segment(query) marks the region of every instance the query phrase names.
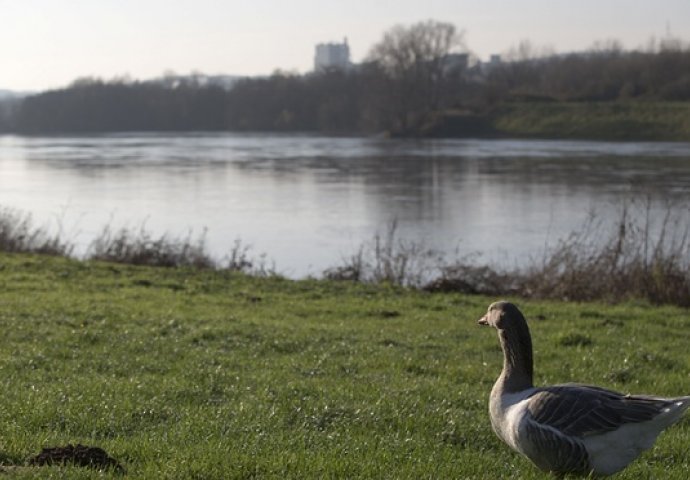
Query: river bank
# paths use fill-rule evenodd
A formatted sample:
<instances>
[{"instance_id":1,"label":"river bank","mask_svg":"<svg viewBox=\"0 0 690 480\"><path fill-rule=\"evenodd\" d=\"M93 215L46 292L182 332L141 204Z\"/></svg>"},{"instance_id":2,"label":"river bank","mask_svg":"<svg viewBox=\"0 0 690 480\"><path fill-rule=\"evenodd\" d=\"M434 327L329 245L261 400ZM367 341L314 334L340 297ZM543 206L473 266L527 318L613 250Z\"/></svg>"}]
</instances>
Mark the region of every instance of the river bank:
<instances>
[{"instance_id":1,"label":"river bank","mask_svg":"<svg viewBox=\"0 0 690 480\"><path fill-rule=\"evenodd\" d=\"M690 102L510 102L481 113L466 111L448 111L439 115L432 121L421 128L420 135L432 137L457 138L523 138L622 141L690 141Z\"/></svg>"},{"instance_id":2,"label":"river bank","mask_svg":"<svg viewBox=\"0 0 690 480\"><path fill-rule=\"evenodd\" d=\"M389 224L385 233L378 233L369 241L363 243L351 254L318 274L316 278L358 283L409 287L430 292L453 292L496 296L515 295L525 298L579 301L598 301L621 302L633 299L658 304L671 304L690 308L690 266L687 259L688 245L687 213L677 209L667 209L662 219L656 222L640 214L652 211L650 202L623 206L616 223L605 225L593 215L588 222L544 250L540 260L534 259L520 267L509 268L490 262L480 262L478 256L450 256L425 245L400 236L395 222ZM59 235L33 225L29 215L14 211L0 209L0 251L11 253L35 253L87 260L107 261L120 264L235 272L239 272L258 277L283 277L265 255L256 256L238 239L223 258L214 257L207 248L204 235L194 238L189 234L183 237L157 236L142 227L138 230L103 228L102 233L94 239L83 256L74 256L75 245Z\"/></svg>"}]
</instances>

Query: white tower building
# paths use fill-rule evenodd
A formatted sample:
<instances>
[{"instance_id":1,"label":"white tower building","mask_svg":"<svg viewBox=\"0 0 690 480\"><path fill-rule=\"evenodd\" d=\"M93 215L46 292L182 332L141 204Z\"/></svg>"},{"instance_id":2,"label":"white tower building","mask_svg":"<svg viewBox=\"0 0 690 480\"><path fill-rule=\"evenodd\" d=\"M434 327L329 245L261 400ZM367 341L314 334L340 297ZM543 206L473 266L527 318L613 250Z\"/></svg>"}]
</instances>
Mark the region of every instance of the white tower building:
<instances>
[{"instance_id":1,"label":"white tower building","mask_svg":"<svg viewBox=\"0 0 690 480\"><path fill-rule=\"evenodd\" d=\"M344 70L350 68L350 51L346 37L342 43L322 43L316 45L314 63L314 70L319 71L332 68L336 68Z\"/></svg>"}]
</instances>

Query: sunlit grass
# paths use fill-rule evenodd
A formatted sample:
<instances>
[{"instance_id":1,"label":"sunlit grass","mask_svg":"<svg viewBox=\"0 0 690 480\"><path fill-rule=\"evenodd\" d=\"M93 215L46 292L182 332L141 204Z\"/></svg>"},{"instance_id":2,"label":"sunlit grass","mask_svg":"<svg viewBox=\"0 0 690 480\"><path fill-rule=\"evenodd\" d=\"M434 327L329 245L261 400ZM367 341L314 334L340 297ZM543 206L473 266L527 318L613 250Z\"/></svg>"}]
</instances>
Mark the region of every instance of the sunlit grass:
<instances>
[{"instance_id":1,"label":"sunlit grass","mask_svg":"<svg viewBox=\"0 0 690 480\"><path fill-rule=\"evenodd\" d=\"M543 103L520 103L504 105L495 112L495 129L503 135L534 137L541 138L567 138L597 140L651 140L690 141L690 108L687 102L631 101L627 102L565 102Z\"/></svg>"},{"instance_id":2,"label":"sunlit grass","mask_svg":"<svg viewBox=\"0 0 690 480\"><path fill-rule=\"evenodd\" d=\"M128 478L515 478L549 478L498 441L489 427L487 404L489 391L502 363L495 333L475 325L492 298L454 294L432 294L392 287L336 282L256 278L226 271L142 267L3 253L0 257L0 327L3 333L0 361L3 400L0 404L0 464L22 465L43 447L79 443L101 447L125 466ZM576 381L600 384L624 391L670 395L689 394L690 317L684 309L628 303L617 306L515 300L527 315L534 337L537 381L541 383ZM656 446L617 479L653 478L686 479L690 470L690 419L686 419L660 438ZM13 478L119 478L118 474L73 467L24 468L9 471Z\"/></svg>"}]
</instances>

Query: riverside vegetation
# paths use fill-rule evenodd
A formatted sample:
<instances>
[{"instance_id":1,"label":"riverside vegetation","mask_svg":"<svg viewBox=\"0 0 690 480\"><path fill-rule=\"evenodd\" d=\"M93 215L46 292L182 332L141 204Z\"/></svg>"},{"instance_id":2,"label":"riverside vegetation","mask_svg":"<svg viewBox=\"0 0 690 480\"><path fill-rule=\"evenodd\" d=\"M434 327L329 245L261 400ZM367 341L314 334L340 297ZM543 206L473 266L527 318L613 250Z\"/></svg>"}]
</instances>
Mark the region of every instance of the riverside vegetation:
<instances>
[{"instance_id":1,"label":"riverside vegetation","mask_svg":"<svg viewBox=\"0 0 690 480\"><path fill-rule=\"evenodd\" d=\"M491 295L518 295L524 297L583 301L598 300L618 302L628 299L644 300L656 304L673 304L690 307L690 232L688 228L688 210L682 205L667 204L665 214L660 218L652 218L651 201L633 201L622 205L617 223L606 222L593 211L581 228L551 245L546 245L541 255L518 267L508 268L481 261L481 252L450 257L420 243L397 237L397 221L390 222L385 232L376 234L372 240L361 245L356 252L343 258L339 264L322 272L325 279L378 284L382 283L437 292L446 291ZM276 266L263 254L257 258L251 254L251 248L237 239L224 259L213 258L205 248L205 232L195 239L190 232L186 237L154 236L142 226L139 230L124 229L114 230L107 225L92 242L84 258L126 264L236 271L256 276L279 276ZM34 227L30 215L11 209L0 209L0 251L71 256L75 248L71 243L41 227Z\"/></svg>"},{"instance_id":2,"label":"riverside vegetation","mask_svg":"<svg viewBox=\"0 0 690 480\"><path fill-rule=\"evenodd\" d=\"M508 102L489 109L481 113L469 113L465 111L447 111L438 115L422 129L422 134L439 137L454 137L465 131L464 136L514 138L578 139L631 141L690 141L690 102L658 102Z\"/></svg>"},{"instance_id":3,"label":"riverside vegetation","mask_svg":"<svg viewBox=\"0 0 690 480\"><path fill-rule=\"evenodd\" d=\"M325 279L287 280L264 268L257 271L239 244L223 268L184 258L204 259L203 248L188 249L195 242L154 240L106 232L92 255L110 261L69 259L70 246L31 226L29 218L15 213L0 223L0 325L4 333L0 359L4 389L0 420L0 471L17 478L122 478L118 471L99 472L81 467L33 467L26 461L44 448L78 443L102 448L122 465L128 478L503 478L526 479L548 478L519 456L508 452L490 430L487 407L488 395L500 367L500 353L494 337L478 330L476 321L496 297L398 286L392 280L417 264L409 262L416 247L386 235L373 242L374 259L363 248L358 265L377 278L357 282ZM571 381L599 384L628 393L688 394L690 321L687 310L673 305L655 306L641 297L620 297L618 305L509 297L525 311L538 346L538 384ZM616 478L650 478L687 479L690 472L690 422L688 418L661 436L655 447ZM621 249L588 258L609 258Z\"/></svg>"}]
</instances>

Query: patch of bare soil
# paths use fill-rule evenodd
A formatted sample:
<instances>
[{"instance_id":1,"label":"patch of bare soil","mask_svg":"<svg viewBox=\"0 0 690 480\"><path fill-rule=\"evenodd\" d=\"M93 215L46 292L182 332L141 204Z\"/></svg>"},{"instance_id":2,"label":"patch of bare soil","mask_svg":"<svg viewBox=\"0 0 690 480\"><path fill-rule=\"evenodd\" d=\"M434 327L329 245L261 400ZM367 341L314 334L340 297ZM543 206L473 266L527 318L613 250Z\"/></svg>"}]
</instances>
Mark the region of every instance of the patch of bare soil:
<instances>
[{"instance_id":1,"label":"patch of bare soil","mask_svg":"<svg viewBox=\"0 0 690 480\"><path fill-rule=\"evenodd\" d=\"M29 459L29 465L35 466L54 465L74 465L88 467L100 470L112 469L120 473L125 473L125 470L117 460L111 457L102 449L98 447L92 447L79 444L75 445L68 444L62 447L57 447L43 448L39 454Z\"/></svg>"}]
</instances>

